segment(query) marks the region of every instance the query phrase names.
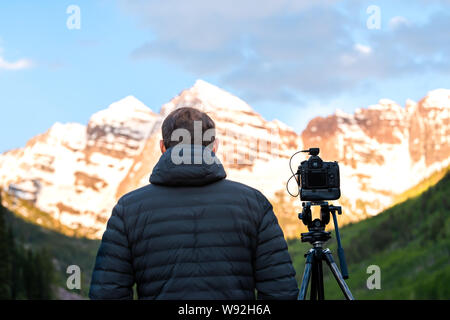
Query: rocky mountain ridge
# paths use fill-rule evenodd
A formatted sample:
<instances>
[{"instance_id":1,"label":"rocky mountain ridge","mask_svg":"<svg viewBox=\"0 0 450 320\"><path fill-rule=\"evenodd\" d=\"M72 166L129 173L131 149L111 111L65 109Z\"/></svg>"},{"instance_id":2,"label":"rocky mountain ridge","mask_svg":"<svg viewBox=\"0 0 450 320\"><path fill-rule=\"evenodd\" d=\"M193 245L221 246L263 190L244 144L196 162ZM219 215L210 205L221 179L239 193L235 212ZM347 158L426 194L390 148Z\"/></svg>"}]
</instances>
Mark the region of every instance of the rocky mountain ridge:
<instances>
[{"instance_id":1,"label":"rocky mountain ridge","mask_svg":"<svg viewBox=\"0 0 450 320\"><path fill-rule=\"evenodd\" d=\"M407 101L405 108L388 99L381 99L378 104L356 110L353 115L337 110L332 116L314 118L300 135L279 120L267 121L256 112L242 99L199 79L192 88L183 91L163 106L157 114L131 95L92 115L87 126L75 123L55 124L48 131L29 140L25 147L0 154L0 186L11 195L28 200L40 209L47 212L63 224L72 228L85 229L88 237L100 237L113 206L120 196L147 183L151 170L159 158L160 127L164 117L173 110L185 106L195 107L206 112L215 120L220 144L218 154L226 169L228 178L248 184L262 191L275 202L291 173L288 166L290 156L300 149L315 146L321 147L321 155L324 160L338 160L340 165L343 196L339 202L344 206L349 221L356 221L377 213L391 204L394 196L406 190L436 171L448 165L450 156L450 90L440 89L430 92L419 102ZM298 165L304 156L294 157L293 164ZM290 189L296 189L293 182Z\"/></svg>"}]
</instances>

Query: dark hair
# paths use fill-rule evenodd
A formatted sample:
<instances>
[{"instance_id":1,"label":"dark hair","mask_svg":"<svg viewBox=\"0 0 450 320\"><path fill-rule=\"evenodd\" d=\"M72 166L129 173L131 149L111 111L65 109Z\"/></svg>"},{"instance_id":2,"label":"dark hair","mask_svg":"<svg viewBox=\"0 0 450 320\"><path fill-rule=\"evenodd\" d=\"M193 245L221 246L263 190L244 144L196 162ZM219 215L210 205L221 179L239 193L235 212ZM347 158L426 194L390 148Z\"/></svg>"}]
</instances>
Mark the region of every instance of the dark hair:
<instances>
[{"instance_id":1,"label":"dark hair","mask_svg":"<svg viewBox=\"0 0 450 320\"><path fill-rule=\"evenodd\" d=\"M194 144L194 121L201 121L202 125L202 136L206 130L210 129L214 129L213 135L209 141L203 140L203 136L201 137L202 145L207 146L212 143L215 139L215 123L206 113L194 108L188 107L182 107L171 112L165 119L162 124L162 136L164 143L164 145L167 149L176 145L183 141L172 141L171 137L173 132L177 129L186 129L190 134L190 144Z\"/></svg>"}]
</instances>

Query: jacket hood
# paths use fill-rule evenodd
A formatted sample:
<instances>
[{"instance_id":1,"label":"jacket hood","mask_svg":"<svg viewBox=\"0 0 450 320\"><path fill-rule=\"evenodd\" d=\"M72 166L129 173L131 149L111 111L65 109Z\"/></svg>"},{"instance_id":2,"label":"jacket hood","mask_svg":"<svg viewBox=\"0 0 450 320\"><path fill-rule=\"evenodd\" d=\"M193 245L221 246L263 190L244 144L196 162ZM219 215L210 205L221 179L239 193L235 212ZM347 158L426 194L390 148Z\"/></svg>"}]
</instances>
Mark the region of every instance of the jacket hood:
<instances>
[{"instance_id":1,"label":"jacket hood","mask_svg":"<svg viewBox=\"0 0 450 320\"><path fill-rule=\"evenodd\" d=\"M153 184L172 186L200 186L212 183L225 178L226 174L222 164L211 149L198 145L186 145L180 144L166 150L166 151L160 158L158 162L153 169L149 181Z\"/></svg>"}]
</instances>

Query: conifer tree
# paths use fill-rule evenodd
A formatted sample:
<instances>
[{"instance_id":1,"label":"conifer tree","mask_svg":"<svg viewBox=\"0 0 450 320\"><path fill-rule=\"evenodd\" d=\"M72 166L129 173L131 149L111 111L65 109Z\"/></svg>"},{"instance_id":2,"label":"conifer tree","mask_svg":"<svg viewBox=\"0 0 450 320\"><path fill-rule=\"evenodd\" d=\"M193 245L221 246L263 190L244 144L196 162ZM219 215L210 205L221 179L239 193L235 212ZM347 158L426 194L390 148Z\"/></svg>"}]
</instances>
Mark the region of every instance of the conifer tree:
<instances>
[{"instance_id":1,"label":"conifer tree","mask_svg":"<svg viewBox=\"0 0 450 320\"><path fill-rule=\"evenodd\" d=\"M10 299L11 297L11 253L10 249L8 245L8 231L5 220L5 210L1 203L1 192L0 194L0 299Z\"/></svg>"}]
</instances>

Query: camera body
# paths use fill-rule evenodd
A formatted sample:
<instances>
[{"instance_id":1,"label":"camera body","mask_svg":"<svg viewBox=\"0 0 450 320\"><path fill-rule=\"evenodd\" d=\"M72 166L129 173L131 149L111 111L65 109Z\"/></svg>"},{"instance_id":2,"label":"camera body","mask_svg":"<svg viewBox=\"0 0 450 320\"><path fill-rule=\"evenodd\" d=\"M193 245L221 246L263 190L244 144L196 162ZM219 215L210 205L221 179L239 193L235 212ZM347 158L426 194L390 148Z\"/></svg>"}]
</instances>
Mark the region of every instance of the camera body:
<instances>
[{"instance_id":1,"label":"camera body","mask_svg":"<svg viewBox=\"0 0 450 320\"><path fill-rule=\"evenodd\" d=\"M300 192L300 199L303 201L314 201L335 200L339 199L341 195L340 186L339 164L335 161L331 162L325 162L318 156L319 152L319 148L311 148L305 151L311 155L309 159L301 162L297 172L298 177L297 181L301 184Z\"/></svg>"}]
</instances>

